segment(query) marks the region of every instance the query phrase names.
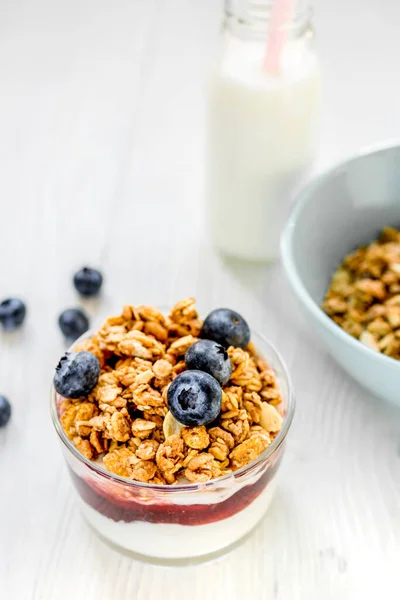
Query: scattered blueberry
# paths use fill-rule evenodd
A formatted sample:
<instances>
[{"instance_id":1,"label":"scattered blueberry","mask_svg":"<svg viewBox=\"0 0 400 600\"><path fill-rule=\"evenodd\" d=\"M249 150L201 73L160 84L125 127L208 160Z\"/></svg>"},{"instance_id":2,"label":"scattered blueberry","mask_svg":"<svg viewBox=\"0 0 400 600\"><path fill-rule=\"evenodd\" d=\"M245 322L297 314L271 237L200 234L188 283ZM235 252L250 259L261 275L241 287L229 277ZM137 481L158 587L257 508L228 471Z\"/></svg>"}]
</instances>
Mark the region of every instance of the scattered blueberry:
<instances>
[{"instance_id":1,"label":"scattered blueberry","mask_svg":"<svg viewBox=\"0 0 400 600\"><path fill-rule=\"evenodd\" d=\"M59 325L62 332L67 339L74 341L86 332L89 328L89 319L83 311L79 309L71 308L73 309L67 309L60 314L58 321Z\"/></svg>"},{"instance_id":2,"label":"scattered blueberry","mask_svg":"<svg viewBox=\"0 0 400 600\"><path fill-rule=\"evenodd\" d=\"M228 382L232 372L232 364L225 348L214 341L202 339L193 344L187 351L185 357L185 362L188 369L204 371L212 376L222 385Z\"/></svg>"},{"instance_id":3,"label":"scattered blueberry","mask_svg":"<svg viewBox=\"0 0 400 600\"><path fill-rule=\"evenodd\" d=\"M218 382L210 375L202 371L194 370L187 370L176 377L169 386L167 395L168 407L174 418L182 424L188 426L197 426L207 424L213 421L218 415L221 409L222 391Z\"/></svg>"},{"instance_id":4,"label":"scattered blueberry","mask_svg":"<svg viewBox=\"0 0 400 600\"><path fill-rule=\"evenodd\" d=\"M5 329L11 330L15 329L20 326L23 322L25 318L26 312L26 307L24 303L20 299L16 298L7 298L0 303L0 322Z\"/></svg>"},{"instance_id":5,"label":"scattered blueberry","mask_svg":"<svg viewBox=\"0 0 400 600\"><path fill-rule=\"evenodd\" d=\"M9 421L11 416L11 406L9 402L5 397L0 395L0 428L5 427Z\"/></svg>"},{"instance_id":6,"label":"scattered blueberry","mask_svg":"<svg viewBox=\"0 0 400 600\"><path fill-rule=\"evenodd\" d=\"M54 378L54 386L57 392L65 398L79 398L87 395L93 390L97 383L100 373L100 364L98 358L92 353L85 351L74 353L67 353L61 358L59 363L56 368L56 372Z\"/></svg>"},{"instance_id":7,"label":"scattered blueberry","mask_svg":"<svg viewBox=\"0 0 400 600\"><path fill-rule=\"evenodd\" d=\"M201 337L207 339L212 340L220 344L226 348L230 346L239 347L245 350L250 340L250 330L248 325L241 315L234 311L229 309L220 308L211 312L204 321L201 333Z\"/></svg>"},{"instance_id":8,"label":"scattered blueberry","mask_svg":"<svg viewBox=\"0 0 400 600\"><path fill-rule=\"evenodd\" d=\"M81 295L89 297L94 296L98 294L101 288L103 282L103 278L101 273L97 270L89 267L84 267L75 274L73 280L74 285L76 289Z\"/></svg>"}]
</instances>

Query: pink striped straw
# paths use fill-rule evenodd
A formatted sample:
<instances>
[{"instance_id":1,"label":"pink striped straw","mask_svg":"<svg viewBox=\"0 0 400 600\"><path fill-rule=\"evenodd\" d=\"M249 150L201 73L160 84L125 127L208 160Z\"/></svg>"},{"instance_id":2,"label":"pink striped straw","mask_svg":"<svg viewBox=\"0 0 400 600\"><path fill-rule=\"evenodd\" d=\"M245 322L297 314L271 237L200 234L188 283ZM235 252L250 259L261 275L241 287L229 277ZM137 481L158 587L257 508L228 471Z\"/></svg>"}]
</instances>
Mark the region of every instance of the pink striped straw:
<instances>
[{"instance_id":1,"label":"pink striped straw","mask_svg":"<svg viewBox=\"0 0 400 600\"><path fill-rule=\"evenodd\" d=\"M281 66L281 58L284 46L286 42L288 34L288 29L287 25L293 20L295 9L296 0L275 0L272 5L268 27L266 48L263 65L266 72L275 74L279 74Z\"/></svg>"}]
</instances>

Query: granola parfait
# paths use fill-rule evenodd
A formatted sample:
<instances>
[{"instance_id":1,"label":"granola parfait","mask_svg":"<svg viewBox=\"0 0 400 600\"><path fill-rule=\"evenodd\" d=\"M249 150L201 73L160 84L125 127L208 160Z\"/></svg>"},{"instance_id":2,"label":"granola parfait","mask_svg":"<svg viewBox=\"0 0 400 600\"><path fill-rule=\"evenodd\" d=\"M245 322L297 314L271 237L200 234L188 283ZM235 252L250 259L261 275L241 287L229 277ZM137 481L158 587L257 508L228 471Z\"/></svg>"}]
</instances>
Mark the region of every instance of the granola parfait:
<instances>
[{"instance_id":1,"label":"granola parfait","mask_svg":"<svg viewBox=\"0 0 400 600\"><path fill-rule=\"evenodd\" d=\"M84 517L100 536L118 547L146 557L171 560L208 555L231 546L255 527L268 508L275 486L275 478L283 453L285 439L293 416L294 401L288 374L279 356L270 344L250 330L241 315L229 309L214 309L203 322L199 317L193 297L176 303L168 316L151 306L125 306L121 315L109 318L97 332L76 343L61 359L56 371L52 396L52 414Z\"/></svg>"}]
</instances>

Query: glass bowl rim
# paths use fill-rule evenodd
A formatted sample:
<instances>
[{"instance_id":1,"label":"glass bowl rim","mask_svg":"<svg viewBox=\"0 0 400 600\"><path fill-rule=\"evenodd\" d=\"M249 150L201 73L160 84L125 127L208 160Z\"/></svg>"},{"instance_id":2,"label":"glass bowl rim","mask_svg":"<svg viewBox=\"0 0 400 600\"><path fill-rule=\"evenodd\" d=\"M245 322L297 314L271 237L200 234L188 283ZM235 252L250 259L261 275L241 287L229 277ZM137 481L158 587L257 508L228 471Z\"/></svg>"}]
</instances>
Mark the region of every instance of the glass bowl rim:
<instances>
[{"instance_id":1,"label":"glass bowl rim","mask_svg":"<svg viewBox=\"0 0 400 600\"><path fill-rule=\"evenodd\" d=\"M205 482L182 484L151 484L147 482L140 482L114 474L87 458L76 448L63 429L58 415L56 398L57 394L52 383L51 388L51 404L50 409L53 424L61 441L79 462L84 463L90 470L111 481L138 489L172 493L181 492L200 491L204 492L208 488L212 488L222 483L231 481L252 471L258 464L263 462L274 454L284 442L290 428L295 413L295 396L292 381L286 364L282 357L273 344L262 335L251 329L251 335L259 339L275 356L279 364L287 385L288 392L286 413L283 419L282 426L278 434L269 446L255 459L237 470ZM95 330L90 329L81 336L68 348L67 352L74 351L75 346L93 335Z\"/></svg>"}]
</instances>

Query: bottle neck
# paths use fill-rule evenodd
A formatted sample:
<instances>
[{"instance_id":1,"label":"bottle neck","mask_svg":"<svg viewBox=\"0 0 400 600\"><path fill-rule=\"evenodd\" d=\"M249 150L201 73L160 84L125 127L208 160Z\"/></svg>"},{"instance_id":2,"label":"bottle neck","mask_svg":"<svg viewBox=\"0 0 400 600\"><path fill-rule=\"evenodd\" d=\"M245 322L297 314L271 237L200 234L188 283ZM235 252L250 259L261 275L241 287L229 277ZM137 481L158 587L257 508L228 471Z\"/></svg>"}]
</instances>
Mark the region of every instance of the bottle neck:
<instances>
[{"instance_id":1,"label":"bottle neck","mask_svg":"<svg viewBox=\"0 0 400 600\"><path fill-rule=\"evenodd\" d=\"M272 7L274 0L225 0L225 12L224 27L236 36L246 39L266 39ZM311 28L312 8L308 0L297 0L293 20L286 25L288 37L294 39L302 36Z\"/></svg>"}]
</instances>

